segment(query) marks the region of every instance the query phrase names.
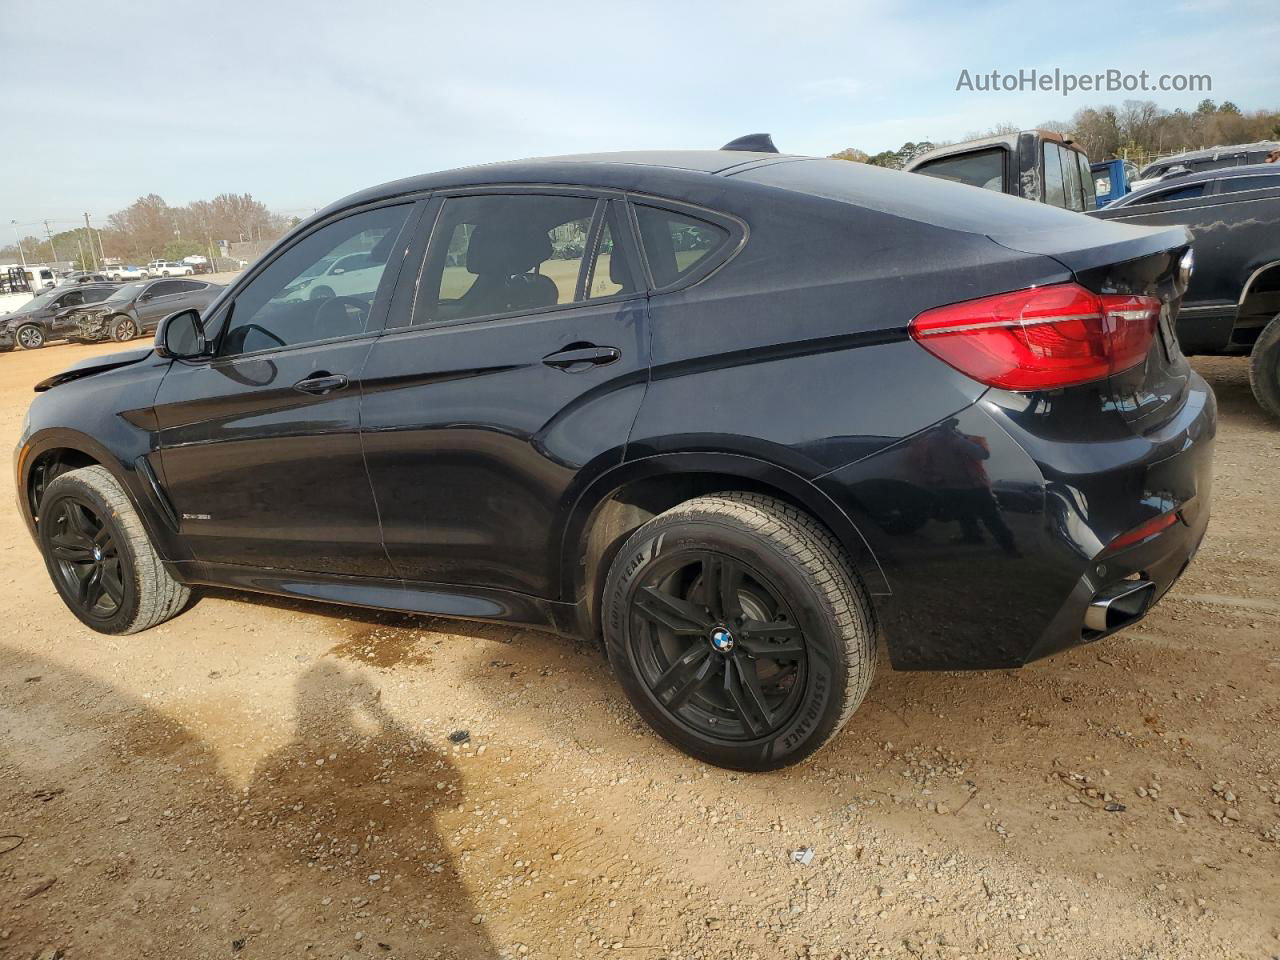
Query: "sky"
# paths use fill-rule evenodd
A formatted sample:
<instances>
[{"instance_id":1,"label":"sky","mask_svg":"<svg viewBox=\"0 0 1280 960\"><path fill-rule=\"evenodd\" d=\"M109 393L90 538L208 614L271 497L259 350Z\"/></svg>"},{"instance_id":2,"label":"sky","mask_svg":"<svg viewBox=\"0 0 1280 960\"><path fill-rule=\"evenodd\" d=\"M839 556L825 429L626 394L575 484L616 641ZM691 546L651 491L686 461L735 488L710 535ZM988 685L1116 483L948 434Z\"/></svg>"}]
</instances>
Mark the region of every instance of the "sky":
<instances>
[{"instance_id":1,"label":"sky","mask_svg":"<svg viewBox=\"0 0 1280 960\"><path fill-rule=\"evenodd\" d=\"M655 148L712 148L744 133L769 132L783 152L824 155L852 145L872 153L912 140L956 140L1008 121L1024 127L1068 118L1080 107L1146 97L1167 108L1191 108L1205 96L1249 109L1280 107L1280 10L1273 0L1100 6L1033 3L892 3L821 0L605 3L470 0L450 3L305 0L206 3L49 3L0 0L0 87L5 93L0 141L0 245L23 235L74 227L88 211L97 223L149 192L176 206L223 192L248 192L281 213L303 215L355 190L398 177L472 163L575 152ZM1105 71L1211 74L1211 93L957 92L960 74L1056 69L1081 74Z\"/></svg>"}]
</instances>

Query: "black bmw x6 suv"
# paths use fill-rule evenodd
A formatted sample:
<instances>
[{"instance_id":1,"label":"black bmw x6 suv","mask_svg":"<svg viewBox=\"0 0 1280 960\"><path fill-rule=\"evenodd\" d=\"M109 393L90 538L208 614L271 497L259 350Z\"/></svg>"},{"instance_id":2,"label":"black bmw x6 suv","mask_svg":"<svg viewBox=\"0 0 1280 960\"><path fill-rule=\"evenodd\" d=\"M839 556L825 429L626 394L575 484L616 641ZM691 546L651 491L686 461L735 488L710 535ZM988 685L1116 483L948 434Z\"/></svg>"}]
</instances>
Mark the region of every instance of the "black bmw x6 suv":
<instances>
[{"instance_id":1,"label":"black bmw x6 suv","mask_svg":"<svg viewBox=\"0 0 1280 960\"><path fill-rule=\"evenodd\" d=\"M1186 568L1208 524L1215 397L1182 356L1171 328L1186 281L1186 231L1122 226L983 190L847 162L757 153L712 151L581 156L483 166L393 182L341 200L297 228L207 307L166 317L153 347L92 359L40 384L15 457L20 507L65 602L84 623L107 634L143 630L179 613L194 586L218 585L350 604L529 625L602 640L624 691L657 731L690 754L719 765L760 771L801 760L834 736L866 695L882 638L893 666L904 669L1013 668L1137 621ZM309 278L324 272L327 294L313 297Z\"/></svg>"}]
</instances>

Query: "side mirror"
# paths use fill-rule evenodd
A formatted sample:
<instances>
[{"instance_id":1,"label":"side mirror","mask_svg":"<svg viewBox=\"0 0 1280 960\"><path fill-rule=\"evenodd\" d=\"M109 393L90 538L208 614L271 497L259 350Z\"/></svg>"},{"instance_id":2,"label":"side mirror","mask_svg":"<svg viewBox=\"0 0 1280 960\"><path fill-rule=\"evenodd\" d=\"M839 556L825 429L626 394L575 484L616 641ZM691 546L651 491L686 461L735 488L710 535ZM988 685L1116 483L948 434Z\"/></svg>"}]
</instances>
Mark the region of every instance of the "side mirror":
<instances>
[{"instance_id":1,"label":"side mirror","mask_svg":"<svg viewBox=\"0 0 1280 960\"><path fill-rule=\"evenodd\" d=\"M208 349L203 325L198 311L193 308L169 315L158 326L154 343L155 352L163 358L182 359L192 359L207 355Z\"/></svg>"}]
</instances>

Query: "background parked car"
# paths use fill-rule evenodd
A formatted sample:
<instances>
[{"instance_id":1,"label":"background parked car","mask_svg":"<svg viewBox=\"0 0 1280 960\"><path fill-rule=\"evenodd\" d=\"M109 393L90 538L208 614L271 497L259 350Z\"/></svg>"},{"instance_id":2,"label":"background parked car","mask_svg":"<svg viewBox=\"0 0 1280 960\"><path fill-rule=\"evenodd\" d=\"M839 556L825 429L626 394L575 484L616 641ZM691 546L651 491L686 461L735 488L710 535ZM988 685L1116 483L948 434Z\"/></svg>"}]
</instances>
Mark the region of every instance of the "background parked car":
<instances>
[{"instance_id":1,"label":"background parked car","mask_svg":"<svg viewBox=\"0 0 1280 960\"><path fill-rule=\"evenodd\" d=\"M17 309L0 317L0 351L11 351L16 344L26 349L37 349L50 340L64 339L76 332L78 325L70 313L86 304L103 301L117 289L114 285L100 284L85 284L69 289L54 289L38 295Z\"/></svg>"},{"instance_id":2,"label":"background parked car","mask_svg":"<svg viewBox=\"0 0 1280 960\"><path fill-rule=\"evenodd\" d=\"M55 285L59 288L89 283L111 283L111 278L108 274L100 272L74 271L63 276Z\"/></svg>"},{"instance_id":3,"label":"background parked car","mask_svg":"<svg viewBox=\"0 0 1280 960\"><path fill-rule=\"evenodd\" d=\"M147 275L164 277L173 276L189 276L194 274L194 268L189 264L173 261L156 260L149 262L146 269Z\"/></svg>"},{"instance_id":4,"label":"background parked car","mask_svg":"<svg viewBox=\"0 0 1280 960\"><path fill-rule=\"evenodd\" d=\"M1095 183L1088 155L1072 140L1052 131L1032 129L953 144L938 148L915 158L905 166L905 170L1025 198L1076 211L1090 211L1096 208Z\"/></svg>"},{"instance_id":5,"label":"background parked car","mask_svg":"<svg viewBox=\"0 0 1280 960\"><path fill-rule=\"evenodd\" d=\"M144 268L133 265L117 265L103 268L103 272L107 274L111 280L116 281L141 280L147 278L147 272Z\"/></svg>"},{"instance_id":6,"label":"background parked car","mask_svg":"<svg viewBox=\"0 0 1280 960\"><path fill-rule=\"evenodd\" d=\"M1129 194L1094 214L1100 218L1147 225L1185 225L1192 233L1195 264L1177 321L1176 333L1186 354L1231 354L1251 356L1251 384L1257 401L1272 415L1280 418L1280 229L1280 167L1273 163L1215 169L1159 182Z\"/></svg>"},{"instance_id":7,"label":"background parked car","mask_svg":"<svg viewBox=\"0 0 1280 960\"><path fill-rule=\"evenodd\" d=\"M1148 164L1139 171L1137 179L1131 181L1131 188L1136 191L1153 184L1171 175L1185 175L1189 173L1204 173L1213 170L1263 163L1269 153L1280 147L1280 141L1261 141L1254 143L1213 147L1167 156Z\"/></svg>"},{"instance_id":8,"label":"background parked car","mask_svg":"<svg viewBox=\"0 0 1280 960\"><path fill-rule=\"evenodd\" d=\"M222 291L222 286L204 281L181 279L158 279L130 283L115 289L111 295L92 307L73 311L77 339L93 341L110 339L123 342L155 329L161 319L171 313L186 309L202 310Z\"/></svg>"}]
</instances>

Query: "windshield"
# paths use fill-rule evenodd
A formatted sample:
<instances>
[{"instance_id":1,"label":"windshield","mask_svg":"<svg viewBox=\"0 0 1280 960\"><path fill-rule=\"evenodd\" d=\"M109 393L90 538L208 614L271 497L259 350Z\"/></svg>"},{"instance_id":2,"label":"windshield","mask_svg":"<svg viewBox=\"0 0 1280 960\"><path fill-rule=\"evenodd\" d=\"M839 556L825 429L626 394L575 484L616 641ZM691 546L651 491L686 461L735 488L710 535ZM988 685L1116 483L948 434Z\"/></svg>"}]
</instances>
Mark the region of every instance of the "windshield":
<instances>
[{"instance_id":1,"label":"windshield","mask_svg":"<svg viewBox=\"0 0 1280 960\"><path fill-rule=\"evenodd\" d=\"M64 291L59 290L43 293L17 308L14 312L26 312L32 310L38 309L46 305L56 296L61 295Z\"/></svg>"},{"instance_id":2,"label":"windshield","mask_svg":"<svg viewBox=\"0 0 1280 960\"><path fill-rule=\"evenodd\" d=\"M117 301L133 299L145 286L145 282L138 282L124 285L114 291L107 301Z\"/></svg>"}]
</instances>

